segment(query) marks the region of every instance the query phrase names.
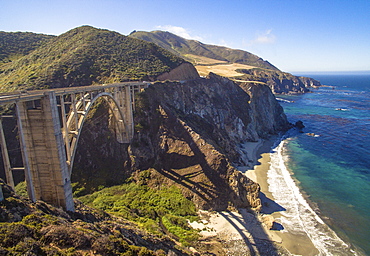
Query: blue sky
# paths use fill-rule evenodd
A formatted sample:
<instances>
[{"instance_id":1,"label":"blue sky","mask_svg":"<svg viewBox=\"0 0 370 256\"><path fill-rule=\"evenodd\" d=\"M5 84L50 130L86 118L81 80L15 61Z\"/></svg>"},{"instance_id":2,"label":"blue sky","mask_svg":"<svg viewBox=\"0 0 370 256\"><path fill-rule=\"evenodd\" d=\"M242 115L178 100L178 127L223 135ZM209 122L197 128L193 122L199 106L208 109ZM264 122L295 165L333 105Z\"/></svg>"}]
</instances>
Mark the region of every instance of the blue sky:
<instances>
[{"instance_id":1,"label":"blue sky","mask_svg":"<svg viewBox=\"0 0 370 256\"><path fill-rule=\"evenodd\" d=\"M270 62L283 71L291 72L316 71L343 71L370 70L370 0L245 0L230 0L226 1L210 0L157 0L135 0L131 1L121 0L7 0L0 0L0 31L26 31L58 35L81 25L91 25L95 27L109 29L126 35L135 30L151 31L160 29L176 33L187 38L198 40L205 43L222 45L251 52Z\"/></svg>"}]
</instances>

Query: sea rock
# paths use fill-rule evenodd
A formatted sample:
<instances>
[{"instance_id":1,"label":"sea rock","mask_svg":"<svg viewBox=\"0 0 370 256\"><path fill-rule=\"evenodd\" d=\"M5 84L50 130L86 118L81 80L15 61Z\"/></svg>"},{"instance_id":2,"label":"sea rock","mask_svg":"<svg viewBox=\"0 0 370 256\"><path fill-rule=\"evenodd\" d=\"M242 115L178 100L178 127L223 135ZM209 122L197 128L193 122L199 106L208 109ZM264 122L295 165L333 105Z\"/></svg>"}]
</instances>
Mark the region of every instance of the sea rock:
<instances>
[{"instance_id":1,"label":"sea rock","mask_svg":"<svg viewBox=\"0 0 370 256\"><path fill-rule=\"evenodd\" d=\"M301 129L305 128L305 127L302 121L300 120L296 122L294 126L299 129Z\"/></svg>"}]
</instances>

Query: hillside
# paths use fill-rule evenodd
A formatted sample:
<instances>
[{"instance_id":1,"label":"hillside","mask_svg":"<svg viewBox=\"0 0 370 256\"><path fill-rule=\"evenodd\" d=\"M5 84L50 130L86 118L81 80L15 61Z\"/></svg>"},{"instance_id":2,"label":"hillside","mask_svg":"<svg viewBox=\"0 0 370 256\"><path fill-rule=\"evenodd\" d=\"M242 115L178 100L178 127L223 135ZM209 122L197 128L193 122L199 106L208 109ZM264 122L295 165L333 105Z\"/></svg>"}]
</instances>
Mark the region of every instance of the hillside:
<instances>
[{"instance_id":1,"label":"hillside","mask_svg":"<svg viewBox=\"0 0 370 256\"><path fill-rule=\"evenodd\" d=\"M157 232L151 232L134 222L108 213L102 210L94 209L83 204L79 201L75 200L76 212L67 212L41 201L33 203L27 199L18 195L0 179L0 187L3 193L4 200L0 202L0 255L57 255L61 256L104 255L140 255L145 256L184 255L192 255L189 251L174 239L172 233L165 234L166 229L157 227ZM166 212L165 218L170 219L169 223L170 227L177 227L172 221L178 216L169 214L170 207L162 206L162 210ZM150 215L146 212L140 214L132 212L128 214L147 221L147 227L154 221L147 217ZM100 205L106 205L112 202L106 200L112 193L108 191L100 198ZM196 238L197 230L184 230L178 227L182 232L193 232ZM182 227L188 227L183 222ZM174 197L179 195L173 192ZM116 195L115 199L121 199ZM173 201L176 205L178 200ZM142 217L146 214L146 218Z\"/></svg>"},{"instance_id":2,"label":"hillside","mask_svg":"<svg viewBox=\"0 0 370 256\"><path fill-rule=\"evenodd\" d=\"M21 57L26 55L51 39L55 36L25 32L6 32L0 31L0 65L13 61Z\"/></svg>"},{"instance_id":3,"label":"hillside","mask_svg":"<svg viewBox=\"0 0 370 256\"><path fill-rule=\"evenodd\" d=\"M128 36L152 42L176 54L193 63L198 72L202 76L206 76L211 72L231 79L241 84L257 82L268 85L273 92L277 94L286 93L303 93L308 92L310 87L315 86L321 86L320 82L310 78L304 77L298 77L288 73L281 71L270 63L255 55L246 51L227 48L220 46L204 44L198 41L192 40L188 40L168 32L160 31L145 32L140 31L132 33Z\"/></svg>"},{"instance_id":4,"label":"hillside","mask_svg":"<svg viewBox=\"0 0 370 256\"><path fill-rule=\"evenodd\" d=\"M85 253L105 255L154 255L182 255L182 245L190 244L197 249L197 233L190 229L186 220L194 218L197 210L221 211L242 208L249 210L258 228L263 229L256 215L262 208L259 185L241 173L236 167L251 168L254 163L254 156L243 146L247 143L259 141L285 131L292 127L268 86L264 83L246 83L238 84L228 79L212 73L201 79L192 65L181 58L152 43L121 35L115 32L84 26L69 31L44 43L28 54L1 67L0 82L5 90L59 87L105 83L131 79L166 80L154 83L135 96L134 137L130 144L120 144L115 139L115 134L109 125L109 106L97 103L89 114L81 133L71 176L75 196L82 196L83 202L99 210L94 210L76 202L77 213L66 213L42 202L31 204L9 192L5 203L0 203L0 222L14 222L2 225L0 238L8 237L0 247L0 252L29 253L50 255L81 255ZM16 140L18 130L9 118L3 121L9 150L14 166L22 166L21 161L14 156L21 151ZM275 244L264 236L253 238L262 255L276 255L267 252L276 250ZM227 255L227 241L221 241L216 235L215 240L222 243L220 255ZM171 79L175 74L195 79ZM216 243L207 240L206 251ZM127 219L110 216L102 210ZM203 60L210 61L210 58L200 56ZM237 67L242 70L245 65ZM229 61L217 60L224 63Z\"/></svg>"},{"instance_id":5,"label":"hillside","mask_svg":"<svg viewBox=\"0 0 370 256\"><path fill-rule=\"evenodd\" d=\"M205 44L195 40L190 40L180 37L169 32L161 31L156 31L148 32L140 31L129 34L130 37L141 39L150 42L152 42L170 51L183 57L194 64L206 64L203 62L196 61L200 56L215 60L222 62L243 64L272 70L279 70L268 62L257 56L246 51L233 49L221 46Z\"/></svg>"},{"instance_id":6,"label":"hillside","mask_svg":"<svg viewBox=\"0 0 370 256\"><path fill-rule=\"evenodd\" d=\"M107 30L99 29L88 26L83 26L71 30L44 43L39 47L28 54L14 61L0 66L0 79L1 91L10 91L22 89L36 89L62 87L88 85L96 83L109 83L133 80L155 80L157 76L170 71L186 62L181 58L172 54L152 43L124 36L118 33Z\"/></svg>"}]
</instances>

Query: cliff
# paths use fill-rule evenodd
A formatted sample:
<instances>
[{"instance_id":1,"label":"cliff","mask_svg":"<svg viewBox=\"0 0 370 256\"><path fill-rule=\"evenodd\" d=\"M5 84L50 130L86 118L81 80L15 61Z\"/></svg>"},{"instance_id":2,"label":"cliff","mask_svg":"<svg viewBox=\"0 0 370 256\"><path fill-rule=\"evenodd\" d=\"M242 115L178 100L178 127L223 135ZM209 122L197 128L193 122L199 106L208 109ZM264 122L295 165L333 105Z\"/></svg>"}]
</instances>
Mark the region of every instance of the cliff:
<instances>
[{"instance_id":1,"label":"cliff","mask_svg":"<svg viewBox=\"0 0 370 256\"><path fill-rule=\"evenodd\" d=\"M157 80L161 81L168 80L178 80L176 81L183 80L189 80L199 78L199 75L197 71L192 64L185 62L187 63L183 63L179 66L169 71L162 74L157 77Z\"/></svg>"},{"instance_id":2,"label":"cliff","mask_svg":"<svg viewBox=\"0 0 370 256\"><path fill-rule=\"evenodd\" d=\"M309 88L317 86L321 86L320 82L312 78L295 76L289 73L278 71L273 71L260 69L254 68L256 69L248 69L236 70L241 73L241 77L239 79L246 81L255 82L261 82L269 86L273 92L273 93L278 94L301 93L309 92Z\"/></svg>"},{"instance_id":3,"label":"cliff","mask_svg":"<svg viewBox=\"0 0 370 256\"><path fill-rule=\"evenodd\" d=\"M228 206L250 208L258 210L261 206L258 198L259 186L247 178L234 168L232 163L242 165L249 161L241 151L241 143L249 141L255 141L288 129L289 125L280 106L267 86L254 86L243 89L228 79L212 74L208 78L184 82L178 82L156 83L145 90L138 98L139 110L135 114L136 134L131 146L131 153L133 168L139 171L148 170L150 174L149 185L157 187L175 184L180 186L187 198L191 198L198 208L209 210L226 210ZM261 113L254 112L263 109Z\"/></svg>"},{"instance_id":4,"label":"cliff","mask_svg":"<svg viewBox=\"0 0 370 256\"><path fill-rule=\"evenodd\" d=\"M230 206L234 208L243 207L259 210L260 204L258 197L260 187L233 167L247 165L251 159L244 153L242 143L250 141L256 141L287 130L290 126L283 111L269 88L265 85L252 84L240 86L225 78L212 74L207 78L199 78L194 80L179 82L158 82L149 86L144 92L136 95L135 128L134 139L129 146L116 143L113 132L108 129L107 108L100 106L86 123L82 131L72 174L72 180L80 190L80 195L94 191L99 186L110 186L120 184L134 172L134 180L145 183L154 188L172 185L178 186L186 197L192 200L199 209L224 210Z\"/></svg>"}]
</instances>

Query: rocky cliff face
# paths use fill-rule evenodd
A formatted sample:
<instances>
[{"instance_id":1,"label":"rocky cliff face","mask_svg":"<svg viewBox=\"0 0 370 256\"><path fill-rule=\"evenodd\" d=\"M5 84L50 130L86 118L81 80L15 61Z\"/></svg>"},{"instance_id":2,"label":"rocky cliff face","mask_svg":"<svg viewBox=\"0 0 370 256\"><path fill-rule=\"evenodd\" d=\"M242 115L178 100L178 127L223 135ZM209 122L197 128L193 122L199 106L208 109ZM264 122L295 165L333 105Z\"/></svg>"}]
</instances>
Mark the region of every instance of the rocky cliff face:
<instances>
[{"instance_id":1,"label":"rocky cliff face","mask_svg":"<svg viewBox=\"0 0 370 256\"><path fill-rule=\"evenodd\" d=\"M78 146L71 180L87 190L79 192L90 192L100 186L109 186L121 183L135 171L133 178L138 182L145 183L153 187L173 185L180 187L184 195L195 203L199 209L216 210L244 207L259 210L261 206L259 198L259 186L233 167L247 164L250 159L243 152L242 143L253 141L287 130L290 125L268 86L259 84L250 84L238 85L227 79L210 73L209 78L200 78L182 82L159 82L150 86L143 92L136 96L135 129L135 136L130 146L116 143L114 132L109 130L108 110L102 103L89 114L93 117L85 122Z\"/></svg>"},{"instance_id":2,"label":"rocky cliff face","mask_svg":"<svg viewBox=\"0 0 370 256\"><path fill-rule=\"evenodd\" d=\"M234 168L231 163L236 161L240 164L248 160L242 153L240 147L241 143L248 141L253 141L287 129L289 125L281 108L267 86L253 86L243 89L229 80L212 74L206 79L200 79L181 83L177 82L158 83L149 87L139 97L139 104L135 119L137 133L131 146L131 153L133 168L139 170L146 170L146 175L151 177L145 181L152 186L164 186L175 184L179 185L185 195L193 200L200 209L215 210L226 210L228 206L252 208L258 210L261 206L258 198L259 186ZM137 180L142 179L138 170Z\"/></svg>"},{"instance_id":3,"label":"rocky cliff face","mask_svg":"<svg viewBox=\"0 0 370 256\"><path fill-rule=\"evenodd\" d=\"M184 63L183 63L179 66L173 69L169 72L164 73L158 76L157 80L161 81L168 80L178 80L176 81L184 80L188 80L195 79L199 78L199 74L195 68L191 63L186 62Z\"/></svg>"},{"instance_id":4,"label":"rocky cliff face","mask_svg":"<svg viewBox=\"0 0 370 256\"><path fill-rule=\"evenodd\" d=\"M288 73L278 71L274 71L258 69L252 69L248 70L239 70L239 72L246 74L242 79L249 81L255 81L264 83L270 87L274 94L280 94L303 93L308 92L310 87L321 86L320 82L312 78L295 76Z\"/></svg>"}]
</instances>

